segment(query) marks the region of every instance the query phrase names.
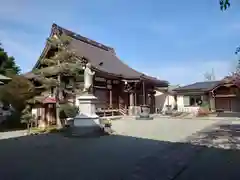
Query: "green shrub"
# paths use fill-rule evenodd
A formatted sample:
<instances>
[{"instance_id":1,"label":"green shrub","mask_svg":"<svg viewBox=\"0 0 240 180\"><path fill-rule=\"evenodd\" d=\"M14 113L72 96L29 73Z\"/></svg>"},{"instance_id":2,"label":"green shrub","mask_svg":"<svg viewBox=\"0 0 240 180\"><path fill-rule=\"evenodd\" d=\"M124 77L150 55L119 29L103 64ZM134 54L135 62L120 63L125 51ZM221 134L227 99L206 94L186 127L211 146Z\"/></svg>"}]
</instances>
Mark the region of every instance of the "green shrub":
<instances>
[{"instance_id":1,"label":"green shrub","mask_svg":"<svg viewBox=\"0 0 240 180\"><path fill-rule=\"evenodd\" d=\"M204 102L199 106L202 108L209 109L210 106L208 102Z\"/></svg>"},{"instance_id":2,"label":"green shrub","mask_svg":"<svg viewBox=\"0 0 240 180\"><path fill-rule=\"evenodd\" d=\"M210 113L209 109L200 107L198 111L197 116L198 117L208 116Z\"/></svg>"},{"instance_id":3,"label":"green shrub","mask_svg":"<svg viewBox=\"0 0 240 180\"><path fill-rule=\"evenodd\" d=\"M75 105L65 104L61 104L60 107L60 118L63 119L67 118L71 118L75 117L78 113L78 107L74 106Z\"/></svg>"}]
</instances>

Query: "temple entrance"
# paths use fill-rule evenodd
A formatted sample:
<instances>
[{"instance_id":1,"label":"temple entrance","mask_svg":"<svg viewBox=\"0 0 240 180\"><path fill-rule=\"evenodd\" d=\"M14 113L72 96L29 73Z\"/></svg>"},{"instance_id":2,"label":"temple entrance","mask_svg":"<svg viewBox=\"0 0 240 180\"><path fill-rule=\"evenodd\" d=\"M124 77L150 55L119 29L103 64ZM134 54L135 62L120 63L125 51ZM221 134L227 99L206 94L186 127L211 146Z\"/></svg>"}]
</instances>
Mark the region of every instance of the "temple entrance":
<instances>
[{"instance_id":1,"label":"temple entrance","mask_svg":"<svg viewBox=\"0 0 240 180\"><path fill-rule=\"evenodd\" d=\"M232 110L231 103L232 105L232 98L224 97L219 97L215 99L215 104L216 110L222 111L226 111L231 112Z\"/></svg>"},{"instance_id":2,"label":"temple entrance","mask_svg":"<svg viewBox=\"0 0 240 180\"><path fill-rule=\"evenodd\" d=\"M238 87L232 84L224 84L220 86L219 86L214 89L215 97L215 107L217 111L232 112L240 112L240 99L238 93Z\"/></svg>"}]
</instances>

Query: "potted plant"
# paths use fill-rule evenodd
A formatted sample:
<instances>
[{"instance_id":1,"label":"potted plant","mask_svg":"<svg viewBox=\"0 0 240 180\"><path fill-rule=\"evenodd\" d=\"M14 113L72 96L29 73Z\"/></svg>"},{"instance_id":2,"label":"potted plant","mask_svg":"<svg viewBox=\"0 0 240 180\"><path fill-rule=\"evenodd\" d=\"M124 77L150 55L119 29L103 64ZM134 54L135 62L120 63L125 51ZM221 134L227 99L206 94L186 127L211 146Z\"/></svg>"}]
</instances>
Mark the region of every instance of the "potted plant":
<instances>
[{"instance_id":1,"label":"potted plant","mask_svg":"<svg viewBox=\"0 0 240 180\"><path fill-rule=\"evenodd\" d=\"M105 119L104 121L103 119L103 124L105 128L111 128L112 124L112 120L110 119Z\"/></svg>"}]
</instances>

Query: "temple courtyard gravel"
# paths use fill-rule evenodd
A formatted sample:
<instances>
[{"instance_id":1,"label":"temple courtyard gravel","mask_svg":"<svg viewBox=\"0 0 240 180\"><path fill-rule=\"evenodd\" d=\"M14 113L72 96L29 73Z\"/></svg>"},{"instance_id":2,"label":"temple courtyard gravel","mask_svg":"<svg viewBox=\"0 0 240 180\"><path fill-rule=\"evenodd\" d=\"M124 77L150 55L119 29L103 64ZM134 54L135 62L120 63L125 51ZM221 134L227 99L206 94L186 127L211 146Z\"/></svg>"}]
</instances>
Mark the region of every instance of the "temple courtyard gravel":
<instances>
[{"instance_id":1,"label":"temple courtyard gravel","mask_svg":"<svg viewBox=\"0 0 240 180\"><path fill-rule=\"evenodd\" d=\"M116 135L87 138L82 138L70 137L64 134L49 134L8 138L0 134L3 138L0 141L0 169L1 179L8 180L12 179L21 180L46 180L50 179L93 180L157 180L174 179L179 180L192 179L196 180L205 179L240 179L239 166L240 168L240 153L239 149L240 135L240 121L226 119L216 120L182 119L160 118L156 118L150 121L138 120L127 118L113 121L113 128L116 132Z\"/></svg>"}]
</instances>

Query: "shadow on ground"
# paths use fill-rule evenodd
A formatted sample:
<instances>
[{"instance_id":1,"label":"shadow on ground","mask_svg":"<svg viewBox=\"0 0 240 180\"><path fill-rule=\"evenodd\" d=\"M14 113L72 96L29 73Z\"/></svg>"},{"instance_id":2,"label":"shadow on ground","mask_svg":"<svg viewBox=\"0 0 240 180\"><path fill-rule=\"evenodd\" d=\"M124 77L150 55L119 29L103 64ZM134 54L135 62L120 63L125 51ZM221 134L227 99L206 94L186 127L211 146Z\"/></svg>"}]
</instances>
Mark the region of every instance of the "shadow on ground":
<instances>
[{"instance_id":1,"label":"shadow on ground","mask_svg":"<svg viewBox=\"0 0 240 180\"><path fill-rule=\"evenodd\" d=\"M219 125L219 126L209 129L203 131L181 143L166 142L118 135L96 137L94 138L72 138L58 133L30 136L4 140L0 140L0 169L1 179L8 180L50 180L54 179L63 180L67 179L76 180L157 180L173 179L182 180L196 180L200 179L209 180L216 179L229 180L234 179L238 180L240 177L239 171L240 163L240 152L238 149L239 125ZM230 138L228 141L234 144L227 149L223 147L219 141L218 145L211 145L218 137ZM234 137L235 141L229 140Z\"/></svg>"},{"instance_id":2,"label":"shadow on ground","mask_svg":"<svg viewBox=\"0 0 240 180\"><path fill-rule=\"evenodd\" d=\"M189 141L193 144L198 145L203 145L208 147L212 147L226 149L240 149L240 124L220 124L205 129L198 133L197 133L191 137L190 137Z\"/></svg>"},{"instance_id":3,"label":"shadow on ground","mask_svg":"<svg viewBox=\"0 0 240 180\"><path fill-rule=\"evenodd\" d=\"M217 115L217 117L234 117L239 118L240 117L240 113L238 112L218 112Z\"/></svg>"}]
</instances>

